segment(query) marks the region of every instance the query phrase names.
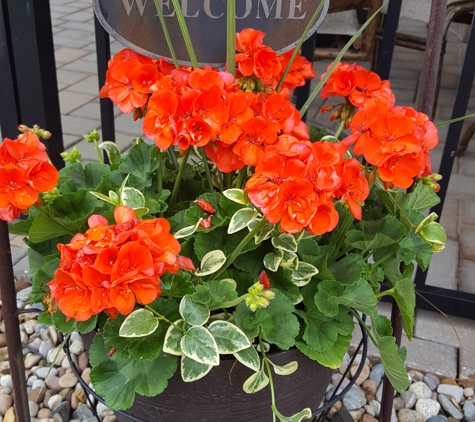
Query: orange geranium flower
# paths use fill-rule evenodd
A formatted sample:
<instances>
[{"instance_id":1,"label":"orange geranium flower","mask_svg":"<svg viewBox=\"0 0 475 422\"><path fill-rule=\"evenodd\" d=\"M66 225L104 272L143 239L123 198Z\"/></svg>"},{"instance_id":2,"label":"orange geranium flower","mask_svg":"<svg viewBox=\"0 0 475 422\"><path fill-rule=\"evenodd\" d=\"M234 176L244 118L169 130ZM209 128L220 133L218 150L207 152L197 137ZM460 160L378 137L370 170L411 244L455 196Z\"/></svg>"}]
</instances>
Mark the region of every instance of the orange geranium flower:
<instances>
[{"instance_id":1,"label":"orange geranium flower","mask_svg":"<svg viewBox=\"0 0 475 422\"><path fill-rule=\"evenodd\" d=\"M0 170L0 208L8 207L10 204L19 209L23 210L28 208L37 202L38 198L38 191L37 191L29 185L29 180L27 171L13 164L5 164Z\"/></svg>"}]
</instances>

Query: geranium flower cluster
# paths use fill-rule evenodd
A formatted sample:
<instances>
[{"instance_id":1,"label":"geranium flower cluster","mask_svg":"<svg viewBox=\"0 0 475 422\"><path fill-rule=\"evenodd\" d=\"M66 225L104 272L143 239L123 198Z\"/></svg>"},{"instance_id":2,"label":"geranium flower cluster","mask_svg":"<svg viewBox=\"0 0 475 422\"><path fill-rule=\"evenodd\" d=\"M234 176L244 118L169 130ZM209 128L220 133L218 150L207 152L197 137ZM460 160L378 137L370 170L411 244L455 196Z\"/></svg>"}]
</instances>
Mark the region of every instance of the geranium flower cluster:
<instances>
[{"instance_id":1,"label":"geranium flower cluster","mask_svg":"<svg viewBox=\"0 0 475 422\"><path fill-rule=\"evenodd\" d=\"M399 188L407 188L412 185L415 177L421 178L431 175L430 150L435 148L439 140L437 130L435 126L424 113L420 113L410 107L394 106L394 95L390 89L388 81L383 81L374 73L366 70L359 65L343 63L338 65L325 84L322 90L322 97L328 97L334 95L344 97L353 110L349 110L346 114L342 113L343 106L335 114L342 119L347 118L352 134L341 142L347 146L354 145L353 152L358 156L363 156L368 163L377 167L378 174L387 186L395 186Z\"/></svg>"},{"instance_id":2,"label":"geranium flower cluster","mask_svg":"<svg viewBox=\"0 0 475 422\"><path fill-rule=\"evenodd\" d=\"M137 302L145 305L151 303L161 294L160 277L166 272L177 273L180 268L191 270L195 268L189 258L178 256L181 247L178 242L170 233L170 224L163 218L138 221L134 212L130 207L118 206L114 210L115 225L109 225L105 217L98 215L91 216L88 221L89 227L85 234L76 234L69 244L57 244L61 254L60 267L55 271L53 280L48 283L52 297L56 300L61 311L69 318L73 318L78 321L86 321L93 315L105 310L114 318L118 313L126 315L132 312Z\"/></svg>"},{"instance_id":3,"label":"geranium flower cluster","mask_svg":"<svg viewBox=\"0 0 475 422\"><path fill-rule=\"evenodd\" d=\"M247 182L245 188L252 203L261 210L270 223L280 223L280 228L287 233L299 233L303 228L317 236L335 229L339 219L339 215L334 206L334 200L339 200L348 204L350 210L357 220L362 218L361 205L369 194L368 181L361 172L361 165L355 158L344 158L348 148L339 143L323 142L310 143L286 137L281 139L277 145L267 148L262 163L256 167L255 172Z\"/></svg>"},{"instance_id":4,"label":"geranium flower cluster","mask_svg":"<svg viewBox=\"0 0 475 422\"><path fill-rule=\"evenodd\" d=\"M55 187L59 177L58 171L50 162L46 152L46 147L33 132L27 131L18 139L13 140L6 138L0 146L0 218L5 221L12 221L20 216L22 212L28 212L29 207L35 204L40 204L39 192L48 192Z\"/></svg>"},{"instance_id":5,"label":"geranium flower cluster","mask_svg":"<svg viewBox=\"0 0 475 422\"><path fill-rule=\"evenodd\" d=\"M101 97L109 97L124 113L134 112L135 117L143 117L143 132L162 150L177 145L184 151L191 146L204 147L208 157L217 164L218 169L226 173L240 169L246 165L254 166L260 163L264 146L276 143L279 135L291 133L301 139L308 139L307 127L302 123L298 111L282 96L287 96L287 90L274 94L274 89L292 53L279 56L268 47L262 46L263 32L252 30L243 30L237 37L237 46L243 53L237 55L238 68L242 76L251 76L258 81L249 92L243 86L250 82L233 78L232 74L207 67L196 69L185 67L176 69L164 60L153 60L126 49L117 54L109 64L105 85L101 91ZM312 64L298 56L285 80L284 88L293 87L304 84L306 78L314 77Z\"/></svg>"},{"instance_id":6,"label":"geranium flower cluster","mask_svg":"<svg viewBox=\"0 0 475 422\"><path fill-rule=\"evenodd\" d=\"M249 28L242 31L236 34L236 48L239 53L236 56L236 62L238 66L238 77L241 76L247 77L254 76L262 80L265 85L276 88L295 50L291 50L283 54L279 55L271 48L263 44L263 40L266 34L264 32ZM312 64L303 56L297 55L290 68L288 73L285 78L282 86L284 89L293 90L297 87L305 85L305 79L313 79L316 75Z\"/></svg>"}]
</instances>

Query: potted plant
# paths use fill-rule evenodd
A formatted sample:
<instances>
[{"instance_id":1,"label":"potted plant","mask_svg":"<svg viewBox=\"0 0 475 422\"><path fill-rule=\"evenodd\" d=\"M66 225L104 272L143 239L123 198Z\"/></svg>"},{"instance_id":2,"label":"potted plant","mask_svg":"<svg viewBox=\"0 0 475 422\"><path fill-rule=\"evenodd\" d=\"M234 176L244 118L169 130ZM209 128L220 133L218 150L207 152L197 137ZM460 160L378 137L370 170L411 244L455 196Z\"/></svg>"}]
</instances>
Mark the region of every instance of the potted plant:
<instances>
[{"instance_id":1,"label":"potted plant","mask_svg":"<svg viewBox=\"0 0 475 422\"><path fill-rule=\"evenodd\" d=\"M341 121L337 134L329 135L304 124L287 93L313 75L313 66L295 52L278 55L263 43L264 33L247 28L236 35L236 66L231 73L210 68L176 67L163 60L150 59L126 48L111 60L101 96L113 99L120 109L142 119L144 133L153 143L137 138L125 155L111 142L100 142L96 131L85 137L97 149L99 162L83 165L76 149L64 156L68 166L58 172L50 163L38 137L50 135L41 129L21 126L22 135L0 145L0 217L10 222L24 211L29 218L12 224L9 231L26 236L33 286L30 300L46 304L38 321L68 333L97 331L90 352L92 385L111 409L128 409L136 398L147 413L177 421L188 411L195 415L210 408L204 389L208 387L222 405L214 416L208 413L203 420L221 420L226 407L232 409L226 420L265 420L298 421L310 418L329 381L330 369L318 380L313 370L339 367L350 344L354 324L364 313L373 323L367 334L379 349L388 378L399 392L410 383L404 368L405 350L397 347L389 320L378 314L376 304L385 296L392 296L401 310L405 332L410 339L413 333L415 296L412 278L415 263L426 269L434 253L443 249L446 235L433 214L426 216L422 213L437 203L437 175L431 175L430 152L438 142L437 130L427 116L408 107L397 106L388 82L357 65L335 62L321 78L322 96L342 96L342 104L325 108ZM321 396L295 400L317 383L321 384ZM158 396L154 411L139 396ZM274 375L289 375L289 384L279 390L282 380ZM339 141L342 128L351 128L351 135ZM252 392L259 396L258 403L246 400ZM103 162L101 149L107 152L109 164ZM176 389L167 396L167 383ZM225 396L232 384L232 397Z\"/></svg>"}]
</instances>

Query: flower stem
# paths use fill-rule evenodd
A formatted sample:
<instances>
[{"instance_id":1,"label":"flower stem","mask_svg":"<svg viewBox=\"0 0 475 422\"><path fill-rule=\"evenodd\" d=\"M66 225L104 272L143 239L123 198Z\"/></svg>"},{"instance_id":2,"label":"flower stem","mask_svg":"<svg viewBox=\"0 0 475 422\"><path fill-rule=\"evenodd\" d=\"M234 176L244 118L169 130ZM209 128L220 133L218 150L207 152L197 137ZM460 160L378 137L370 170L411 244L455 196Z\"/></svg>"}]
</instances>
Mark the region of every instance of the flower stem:
<instances>
[{"instance_id":1,"label":"flower stem","mask_svg":"<svg viewBox=\"0 0 475 422\"><path fill-rule=\"evenodd\" d=\"M243 168L239 170L237 180L236 187L237 189L241 189L241 188L243 181L245 175L247 170L247 166L244 166Z\"/></svg>"},{"instance_id":2,"label":"flower stem","mask_svg":"<svg viewBox=\"0 0 475 422\"><path fill-rule=\"evenodd\" d=\"M160 319L163 320L171 325L175 328L184 333L186 333L186 331L182 328L178 326L162 315L156 311L151 307L147 305L145 305L145 309L149 310L151 312Z\"/></svg>"},{"instance_id":3,"label":"flower stem","mask_svg":"<svg viewBox=\"0 0 475 422\"><path fill-rule=\"evenodd\" d=\"M204 147L200 147L199 149L204 167L210 191L210 193L214 191L214 188L210 171L209 163L205 152Z\"/></svg>"},{"instance_id":4,"label":"flower stem","mask_svg":"<svg viewBox=\"0 0 475 422\"><path fill-rule=\"evenodd\" d=\"M198 68L199 66L189 33L187 26L180 4L178 0L172 0L176 15L180 28L193 68Z\"/></svg>"},{"instance_id":5,"label":"flower stem","mask_svg":"<svg viewBox=\"0 0 475 422\"><path fill-rule=\"evenodd\" d=\"M211 311L222 308L225 310L224 308L228 308L237 306L240 303L244 300L247 295L248 294L244 294L233 301L226 302L215 305L217 306L210 307L210 311Z\"/></svg>"},{"instance_id":6,"label":"flower stem","mask_svg":"<svg viewBox=\"0 0 475 422\"><path fill-rule=\"evenodd\" d=\"M354 219L353 215L349 212L344 219L341 224L337 231L334 232L334 236L332 236L330 241L330 245L333 249L333 256L335 257L340 253L340 248L351 225Z\"/></svg>"},{"instance_id":7,"label":"flower stem","mask_svg":"<svg viewBox=\"0 0 475 422\"><path fill-rule=\"evenodd\" d=\"M342 120L334 136L338 139L344 127L346 120Z\"/></svg>"},{"instance_id":8,"label":"flower stem","mask_svg":"<svg viewBox=\"0 0 475 422\"><path fill-rule=\"evenodd\" d=\"M185 153L185 154L182 159L176 179L174 185L169 205L169 208L167 213L168 217L170 217L172 213L178 194L180 185L190 152L190 148L188 148Z\"/></svg>"},{"instance_id":9,"label":"flower stem","mask_svg":"<svg viewBox=\"0 0 475 422\"><path fill-rule=\"evenodd\" d=\"M99 147L98 142L97 140L94 140L94 146L98 155L99 161L100 163L104 164L104 161L103 156Z\"/></svg>"},{"instance_id":10,"label":"flower stem","mask_svg":"<svg viewBox=\"0 0 475 422\"><path fill-rule=\"evenodd\" d=\"M259 335L259 339L260 351L262 355L263 362L266 367L268 375L271 395L271 408L274 409L275 407L275 394L273 380L271 369L267 358L264 349L261 337ZM273 422L276 422L276 415L273 410Z\"/></svg>"},{"instance_id":11,"label":"flower stem","mask_svg":"<svg viewBox=\"0 0 475 422\"><path fill-rule=\"evenodd\" d=\"M390 200L396 208L398 208L401 213L405 218L411 227L411 228L415 230L416 228L416 226L415 226L407 215L402 208L393 197L391 194L391 193L388 192L388 196ZM380 188L384 189L384 185L383 187L382 184L378 182Z\"/></svg>"},{"instance_id":12,"label":"flower stem","mask_svg":"<svg viewBox=\"0 0 475 422\"><path fill-rule=\"evenodd\" d=\"M227 189L231 189L232 185L232 173L230 172L231 173L227 173L226 183L226 187Z\"/></svg>"},{"instance_id":13,"label":"flower stem","mask_svg":"<svg viewBox=\"0 0 475 422\"><path fill-rule=\"evenodd\" d=\"M235 47L236 19L235 0L227 0L227 72L232 74L235 78L235 69L236 65L235 62L235 54L236 50Z\"/></svg>"},{"instance_id":14,"label":"flower stem","mask_svg":"<svg viewBox=\"0 0 475 422\"><path fill-rule=\"evenodd\" d=\"M216 273L212 275L213 279L217 279L234 261L238 257L242 250L247 244L267 223L267 219L263 218L254 228L252 231L250 231L238 245L233 252L227 259L225 263Z\"/></svg>"},{"instance_id":15,"label":"flower stem","mask_svg":"<svg viewBox=\"0 0 475 422\"><path fill-rule=\"evenodd\" d=\"M292 65L296 57L299 52L302 45L306 38L308 33L314 25L317 18L325 3L325 0L321 0L321 1L315 12L304 31L287 65L277 86L275 90L277 92L279 92Z\"/></svg>"},{"instance_id":16,"label":"flower stem","mask_svg":"<svg viewBox=\"0 0 475 422\"><path fill-rule=\"evenodd\" d=\"M172 58L174 64L177 69L179 66L177 58L174 50L169 32L166 23L163 13L163 11L159 4L158 0L154 0L155 5L162 29Z\"/></svg>"},{"instance_id":17,"label":"flower stem","mask_svg":"<svg viewBox=\"0 0 475 422\"><path fill-rule=\"evenodd\" d=\"M179 168L178 162L176 157L174 148L175 147L171 146L167 149L169 156L170 160L174 166L175 170Z\"/></svg>"},{"instance_id":18,"label":"flower stem","mask_svg":"<svg viewBox=\"0 0 475 422\"><path fill-rule=\"evenodd\" d=\"M162 173L162 169L163 161L161 153L163 151L159 150L158 155L159 167L158 165L157 172L157 196L160 200L162 193L163 186Z\"/></svg>"}]
</instances>

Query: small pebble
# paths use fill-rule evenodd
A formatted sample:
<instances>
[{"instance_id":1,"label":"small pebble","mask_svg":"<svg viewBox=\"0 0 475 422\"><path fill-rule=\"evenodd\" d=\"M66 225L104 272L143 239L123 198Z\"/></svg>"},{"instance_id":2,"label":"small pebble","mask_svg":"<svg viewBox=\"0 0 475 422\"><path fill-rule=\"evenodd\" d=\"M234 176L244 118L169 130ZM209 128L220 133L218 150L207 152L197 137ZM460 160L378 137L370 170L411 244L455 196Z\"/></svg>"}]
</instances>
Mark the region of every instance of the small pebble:
<instances>
[{"instance_id":1,"label":"small pebble","mask_svg":"<svg viewBox=\"0 0 475 422\"><path fill-rule=\"evenodd\" d=\"M361 409L366 403L366 398L362 390L358 387L354 386L347 392L343 399L343 403L347 411Z\"/></svg>"},{"instance_id":2,"label":"small pebble","mask_svg":"<svg viewBox=\"0 0 475 422\"><path fill-rule=\"evenodd\" d=\"M362 422L378 422L378 421L374 416L367 413L368 414L363 415Z\"/></svg>"},{"instance_id":3,"label":"small pebble","mask_svg":"<svg viewBox=\"0 0 475 422\"><path fill-rule=\"evenodd\" d=\"M417 381L409 386L409 391L412 391L415 395L417 400L423 398L430 398L432 393L430 389L425 383L421 381Z\"/></svg>"},{"instance_id":4,"label":"small pebble","mask_svg":"<svg viewBox=\"0 0 475 422\"><path fill-rule=\"evenodd\" d=\"M66 373L66 374L62 376L59 380L59 385L64 388L74 388L78 381L75 375L71 373Z\"/></svg>"},{"instance_id":5,"label":"small pebble","mask_svg":"<svg viewBox=\"0 0 475 422\"><path fill-rule=\"evenodd\" d=\"M436 390L440 383L440 381L438 377L430 373L428 373L424 376L423 380L426 385L433 391Z\"/></svg>"},{"instance_id":6,"label":"small pebble","mask_svg":"<svg viewBox=\"0 0 475 422\"><path fill-rule=\"evenodd\" d=\"M0 415L5 415L7 411L13 404L13 398L9 395L0 393Z\"/></svg>"},{"instance_id":7,"label":"small pebble","mask_svg":"<svg viewBox=\"0 0 475 422\"><path fill-rule=\"evenodd\" d=\"M445 384L457 386L458 385L456 381L453 379L449 378L445 378L441 380L441 384Z\"/></svg>"},{"instance_id":8,"label":"small pebble","mask_svg":"<svg viewBox=\"0 0 475 422\"><path fill-rule=\"evenodd\" d=\"M419 382L423 381L423 379L424 375L420 372L418 371L412 370L408 372L411 377L413 383L414 382Z\"/></svg>"},{"instance_id":9,"label":"small pebble","mask_svg":"<svg viewBox=\"0 0 475 422\"><path fill-rule=\"evenodd\" d=\"M51 416L51 410L47 408L43 408L38 410L37 416L39 419L43 419L48 418Z\"/></svg>"},{"instance_id":10,"label":"small pebble","mask_svg":"<svg viewBox=\"0 0 475 422\"><path fill-rule=\"evenodd\" d=\"M466 401L463 407L463 412L466 419L467 420L469 421L475 418L475 403L471 401Z\"/></svg>"},{"instance_id":11,"label":"small pebble","mask_svg":"<svg viewBox=\"0 0 475 422\"><path fill-rule=\"evenodd\" d=\"M458 410L448 397L443 394L439 394L438 399L439 402L444 409L449 415L457 420L461 420L463 418L463 414Z\"/></svg>"},{"instance_id":12,"label":"small pebble","mask_svg":"<svg viewBox=\"0 0 475 422\"><path fill-rule=\"evenodd\" d=\"M448 384L442 384L442 383L438 386L437 391L439 394L443 394L447 396L453 396L457 403L459 403L463 397L463 388L456 385Z\"/></svg>"},{"instance_id":13,"label":"small pebble","mask_svg":"<svg viewBox=\"0 0 475 422\"><path fill-rule=\"evenodd\" d=\"M36 375L40 378L44 379L48 376L57 376L58 372L58 369L53 367L54 368L51 368L48 366L44 367L41 367L36 370Z\"/></svg>"},{"instance_id":14,"label":"small pebble","mask_svg":"<svg viewBox=\"0 0 475 422\"><path fill-rule=\"evenodd\" d=\"M39 406L36 402L32 401L28 401L29 411L31 417L36 417L39 410Z\"/></svg>"},{"instance_id":15,"label":"small pebble","mask_svg":"<svg viewBox=\"0 0 475 422\"><path fill-rule=\"evenodd\" d=\"M475 395L474 389L472 387L468 387L463 390L463 393L466 398L469 398Z\"/></svg>"},{"instance_id":16,"label":"small pebble","mask_svg":"<svg viewBox=\"0 0 475 422\"><path fill-rule=\"evenodd\" d=\"M71 343L70 348L70 352L78 356L82 354L84 351L84 346L81 340L75 340Z\"/></svg>"},{"instance_id":17,"label":"small pebble","mask_svg":"<svg viewBox=\"0 0 475 422\"><path fill-rule=\"evenodd\" d=\"M364 389L366 393L373 395L375 395L377 390L378 385L376 380L370 379L366 379L362 384L362 388Z\"/></svg>"},{"instance_id":18,"label":"small pebble","mask_svg":"<svg viewBox=\"0 0 475 422\"><path fill-rule=\"evenodd\" d=\"M417 400L416 397L415 393L413 391L407 390L401 396L405 404L404 408L411 409L415 406Z\"/></svg>"},{"instance_id":19,"label":"small pebble","mask_svg":"<svg viewBox=\"0 0 475 422\"><path fill-rule=\"evenodd\" d=\"M400 397L395 397L393 401L393 407L396 412L406 407L405 406L403 399Z\"/></svg>"},{"instance_id":20,"label":"small pebble","mask_svg":"<svg viewBox=\"0 0 475 422\"><path fill-rule=\"evenodd\" d=\"M62 396L58 394L54 395L49 399L47 404L48 408L52 410L58 406L62 401Z\"/></svg>"},{"instance_id":21,"label":"small pebble","mask_svg":"<svg viewBox=\"0 0 475 422\"><path fill-rule=\"evenodd\" d=\"M438 414L440 409L440 405L438 402L431 399L419 399L416 404L416 411L417 411L423 414L426 419L427 419Z\"/></svg>"},{"instance_id":22,"label":"small pebble","mask_svg":"<svg viewBox=\"0 0 475 422\"><path fill-rule=\"evenodd\" d=\"M0 385L4 387L11 388L12 388L12 380L11 375L7 374L0 377Z\"/></svg>"},{"instance_id":23,"label":"small pebble","mask_svg":"<svg viewBox=\"0 0 475 422\"><path fill-rule=\"evenodd\" d=\"M32 368L35 365L41 360L41 356L32 354L26 356L24 363L25 368L28 369Z\"/></svg>"},{"instance_id":24,"label":"small pebble","mask_svg":"<svg viewBox=\"0 0 475 422\"><path fill-rule=\"evenodd\" d=\"M434 416L428 419L427 422L447 422L447 418L441 415L436 415L438 416Z\"/></svg>"},{"instance_id":25,"label":"small pebble","mask_svg":"<svg viewBox=\"0 0 475 422\"><path fill-rule=\"evenodd\" d=\"M403 409L398 412L398 421L401 422L426 422L426 417L425 419L424 415L417 411L408 409Z\"/></svg>"},{"instance_id":26,"label":"small pebble","mask_svg":"<svg viewBox=\"0 0 475 422\"><path fill-rule=\"evenodd\" d=\"M370 369L368 365L363 365L362 371L356 380L356 385L361 385L364 381L368 379L370 373ZM357 365L353 365L350 369L350 374L351 378L354 378L359 368L359 366Z\"/></svg>"},{"instance_id":27,"label":"small pebble","mask_svg":"<svg viewBox=\"0 0 475 422\"><path fill-rule=\"evenodd\" d=\"M369 377L370 380L372 380L376 381L378 387L385 373L383 364L379 364L372 367Z\"/></svg>"}]
</instances>

